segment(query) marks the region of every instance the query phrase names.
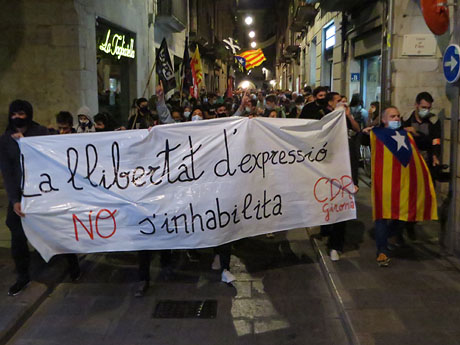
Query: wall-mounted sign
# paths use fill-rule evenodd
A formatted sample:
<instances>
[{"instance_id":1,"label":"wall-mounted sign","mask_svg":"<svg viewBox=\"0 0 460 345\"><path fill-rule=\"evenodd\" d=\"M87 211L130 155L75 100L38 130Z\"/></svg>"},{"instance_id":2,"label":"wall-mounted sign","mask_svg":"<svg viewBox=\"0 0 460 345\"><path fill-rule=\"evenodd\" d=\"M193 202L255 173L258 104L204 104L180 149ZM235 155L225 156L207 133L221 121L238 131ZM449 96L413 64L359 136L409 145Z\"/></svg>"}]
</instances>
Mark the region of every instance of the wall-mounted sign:
<instances>
[{"instance_id":1,"label":"wall-mounted sign","mask_svg":"<svg viewBox=\"0 0 460 345\"><path fill-rule=\"evenodd\" d=\"M436 40L434 35L430 34L415 34L411 35L404 35L403 44L402 55L409 56L432 56L436 54L436 49L437 45Z\"/></svg>"},{"instance_id":2,"label":"wall-mounted sign","mask_svg":"<svg viewBox=\"0 0 460 345\"><path fill-rule=\"evenodd\" d=\"M360 80L360 73L351 73L351 82L359 82Z\"/></svg>"},{"instance_id":3,"label":"wall-mounted sign","mask_svg":"<svg viewBox=\"0 0 460 345\"><path fill-rule=\"evenodd\" d=\"M111 55L115 56L119 59L122 57L135 58L134 42L134 38L130 38L128 44L127 40L126 35L121 34L117 33L112 34L110 29L106 32L105 38L99 46L99 50Z\"/></svg>"}]
</instances>

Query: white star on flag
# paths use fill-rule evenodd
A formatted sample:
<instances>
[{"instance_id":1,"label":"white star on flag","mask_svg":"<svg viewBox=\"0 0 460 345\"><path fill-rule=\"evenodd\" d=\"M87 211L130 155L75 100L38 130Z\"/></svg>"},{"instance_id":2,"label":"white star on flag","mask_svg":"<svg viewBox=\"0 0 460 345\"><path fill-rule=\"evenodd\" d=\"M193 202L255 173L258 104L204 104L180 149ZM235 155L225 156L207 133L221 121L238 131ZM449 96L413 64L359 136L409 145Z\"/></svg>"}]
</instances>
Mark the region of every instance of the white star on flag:
<instances>
[{"instance_id":1,"label":"white star on flag","mask_svg":"<svg viewBox=\"0 0 460 345\"><path fill-rule=\"evenodd\" d=\"M405 141L405 136L401 135L400 133L396 131L396 135L390 137L393 139L397 142L398 148L397 146L397 151L398 151L403 147L408 150L409 150Z\"/></svg>"}]
</instances>

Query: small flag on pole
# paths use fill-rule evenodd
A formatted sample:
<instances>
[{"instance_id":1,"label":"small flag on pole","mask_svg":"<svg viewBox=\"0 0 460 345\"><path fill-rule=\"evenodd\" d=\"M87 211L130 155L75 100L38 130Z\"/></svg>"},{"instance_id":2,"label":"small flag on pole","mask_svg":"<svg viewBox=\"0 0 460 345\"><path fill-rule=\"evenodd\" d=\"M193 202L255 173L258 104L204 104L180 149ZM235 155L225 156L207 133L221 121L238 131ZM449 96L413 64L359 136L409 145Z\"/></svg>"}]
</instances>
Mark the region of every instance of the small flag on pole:
<instances>
[{"instance_id":1,"label":"small flag on pole","mask_svg":"<svg viewBox=\"0 0 460 345\"><path fill-rule=\"evenodd\" d=\"M245 66L246 70L249 70L262 64L266 59L263 53L262 49L258 48L260 49L245 51L238 55L236 55L236 57L240 63L241 64L243 65L240 58L244 59L245 61Z\"/></svg>"},{"instance_id":2,"label":"small flag on pole","mask_svg":"<svg viewBox=\"0 0 460 345\"><path fill-rule=\"evenodd\" d=\"M163 84L164 92L166 97L168 97L168 94L173 92L176 87L176 82L174 72L174 68L172 64L167 45L166 39L163 40L159 49L156 56L156 71L159 77Z\"/></svg>"}]
</instances>

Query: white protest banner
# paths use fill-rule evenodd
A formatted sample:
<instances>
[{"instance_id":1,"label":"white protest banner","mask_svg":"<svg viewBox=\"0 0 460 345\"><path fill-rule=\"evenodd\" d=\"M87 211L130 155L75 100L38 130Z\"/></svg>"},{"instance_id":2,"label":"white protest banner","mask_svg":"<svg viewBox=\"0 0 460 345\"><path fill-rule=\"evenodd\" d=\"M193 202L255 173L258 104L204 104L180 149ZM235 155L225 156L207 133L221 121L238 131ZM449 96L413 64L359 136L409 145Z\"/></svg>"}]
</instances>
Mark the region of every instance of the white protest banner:
<instances>
[{"instance_id":1,"label":"white protest banner","mask_svg":"<svg viewBox=\"0 0 460 345\"><path fill-rule=\"evenodd\" d=\"M26 216L22 220L26 235L31 243L47 261L56 254L212 247L242 238L289 229L333 223L356 218L355 203L351 193L354 189L351 177L346 122L343 110L332 113L320 120L253 118L230 118L157 126L150 131L142 130L32 137L20 139L20 147L23 158L23 191L22 208Z\"/></svg>"}]
</instances>

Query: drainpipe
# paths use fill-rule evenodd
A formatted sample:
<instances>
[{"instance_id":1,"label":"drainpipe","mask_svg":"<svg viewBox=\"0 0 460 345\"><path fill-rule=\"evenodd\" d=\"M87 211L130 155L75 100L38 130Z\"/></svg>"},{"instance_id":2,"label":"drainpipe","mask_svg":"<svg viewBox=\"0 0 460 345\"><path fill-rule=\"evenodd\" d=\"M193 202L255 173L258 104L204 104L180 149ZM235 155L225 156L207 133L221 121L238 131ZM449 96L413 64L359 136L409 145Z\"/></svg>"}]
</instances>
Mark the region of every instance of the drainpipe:
<instances>
[{"instance_id":1,"label":"drainpipe","mask_svg":"<svg viewBox=\"0 0 460 345\"><path fill-rule=\"evenodd\" d=\"M382 2L384 7L382 22L382 47L381 49L382 53L381 76L382 76L381 83L381 98L382 110L387 106L391 105L392 77L391 63L392 57L392 39L394 20L394 0L387 0Z\"/></svg>"}]
</instances>

